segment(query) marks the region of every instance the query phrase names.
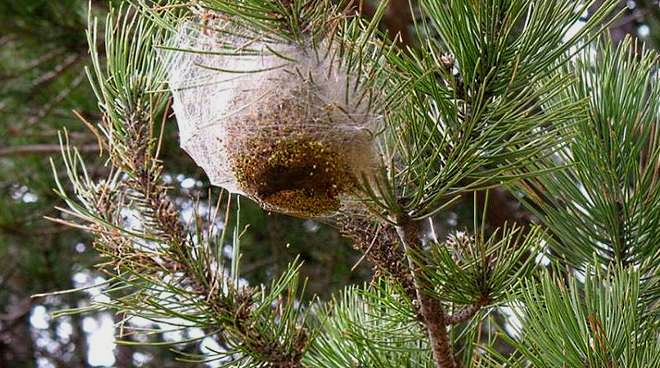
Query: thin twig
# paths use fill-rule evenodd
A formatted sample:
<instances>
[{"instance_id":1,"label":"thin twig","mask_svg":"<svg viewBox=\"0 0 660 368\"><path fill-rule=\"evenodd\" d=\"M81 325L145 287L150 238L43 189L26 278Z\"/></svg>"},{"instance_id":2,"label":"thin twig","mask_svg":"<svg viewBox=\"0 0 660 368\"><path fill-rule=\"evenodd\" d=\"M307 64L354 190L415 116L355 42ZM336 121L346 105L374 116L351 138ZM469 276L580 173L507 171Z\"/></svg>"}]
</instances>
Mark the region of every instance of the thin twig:
<instances>
[{"instance_id":1,"label":"thin twig","mask_svg":"<svg viewBox=\"0 0 660 368\"><path fill-rule=\"evenodd\" d=\"M79 53L77 54L72 54L65 58L64 61L56 66L50 71L42 75L38 78L34 80L32 84L33 88L37 88L42 87L47 84L53 81L59 77L71 67L83 60L87 53Z\"/></svg>"},{"instance_id":2,"label":"thin twig","mask_svg":"<svg viewBox=\"0 0 660 368\"><path fill-rule=\"evenodd\" d=\"M351 272L354 272L361 263L367 256L368 255L378 239L378 237L381 231L381 227L379 226L370 244L364 252L364 253L351 269Z\"/></svg>"},{"instance_id":3,"label":"thin twig","mask_svg":"<svg viewBox=\"0 0 660 368\"><path fill-rule=\"evenodd\" d=\"M58 107L61 102L68 97L73 90L77 88L85 78L85 74L83 73L74 78L65 88L52 99L50 100L30 118L29 118L27 122L28 126L34 125L49 114L54 108Z\"/></svg>"},{"instance_id":4,"label":"thin twig","mask_svg":"<svg viewBox=\"0 0 660 368\"><path fill-rule=\"evenodd\" d=\"M22 156L40 154L60 153L61 148L59 144L26 144L22 145L12 146L0 148L0 157L18 156ZM98 152L100 147L96 144L89 144L83 145L76 146L76 149L81 152Z\"/></svg>"}]
</instances>

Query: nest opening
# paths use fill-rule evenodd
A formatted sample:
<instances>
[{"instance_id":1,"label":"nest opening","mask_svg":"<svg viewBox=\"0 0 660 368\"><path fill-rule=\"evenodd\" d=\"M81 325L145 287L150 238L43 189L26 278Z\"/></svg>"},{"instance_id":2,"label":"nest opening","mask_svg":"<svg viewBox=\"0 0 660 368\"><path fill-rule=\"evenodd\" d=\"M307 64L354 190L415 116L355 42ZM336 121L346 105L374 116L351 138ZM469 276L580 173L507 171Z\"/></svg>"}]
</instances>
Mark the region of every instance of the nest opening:
<instances>
[{"instance_id":1,"label":"nest opening","mask_svg":"<svg viewBox=\"0 0 660 368\"><path fill-rule=\"evenodd\" d=\"M348 191L353 186L354 180L347 160L331 142L324 142L312 137L299 137L295 139L279 140L265 137L261 139L253 138L248 146L243 146L239 157L234 156L234 167L239 184L251 195L260 201L265 208L285 210L293 215L318 215L338 211L340 204L340 194Z\"/></svg>"}]
</instances>

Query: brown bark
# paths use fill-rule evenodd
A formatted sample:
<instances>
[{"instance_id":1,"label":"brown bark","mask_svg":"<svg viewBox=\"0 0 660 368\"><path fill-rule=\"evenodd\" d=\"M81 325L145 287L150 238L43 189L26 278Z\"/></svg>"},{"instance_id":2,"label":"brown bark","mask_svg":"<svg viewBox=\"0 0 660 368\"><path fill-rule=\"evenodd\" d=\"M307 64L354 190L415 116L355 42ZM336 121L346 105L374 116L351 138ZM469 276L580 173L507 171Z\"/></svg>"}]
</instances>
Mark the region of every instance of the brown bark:
<instances>
[{"instance_id":1,"label":"brown bark","mask_svg":"<svg viewBox=\"0 0 660 368\"><path fill-rule=\"evenodd\" d=\"M386 224L376 225L368 220L357 217L347 217L338 219L338 224L342 235L353 241L353 247L357 250L363 253L365 258L367 258L374 267L377 275L388 275L402 286L409 298L414 301L416 298L416 293L411 275L403 256L403 250L396 246L398 236L394 228Z\"/></svg>"},{"instance_id":2,"label":"brown bark","mask_svg":"<svg viewBox=\"0 0 660 368\"><path fill-rule=\"evenodd\" d=\"M472 304L458 311L451 315L446 316L445 322L448 325L458 324L466 321L473 317L481 308L483 304Z\"/></svg>"},{"instance_id":3,"label":"brown bark","mask_svg":"<svg viewBox=\"0 0 660 368\"><path fill-rule=\"evenodd\" d=\"M447 324L445 311L440 302L429 295L426 291L432 289L432 285L422 276L412 260L411 252L417 252L421 250L421 246L419 238L419 230L416 224L407 218L401 218L397 223L397 231L401 241L405 248L414 282L420 309L429 338L435 364L439 368L457 368L450 343L446 325Z\"/></svg>"}]
</instances>

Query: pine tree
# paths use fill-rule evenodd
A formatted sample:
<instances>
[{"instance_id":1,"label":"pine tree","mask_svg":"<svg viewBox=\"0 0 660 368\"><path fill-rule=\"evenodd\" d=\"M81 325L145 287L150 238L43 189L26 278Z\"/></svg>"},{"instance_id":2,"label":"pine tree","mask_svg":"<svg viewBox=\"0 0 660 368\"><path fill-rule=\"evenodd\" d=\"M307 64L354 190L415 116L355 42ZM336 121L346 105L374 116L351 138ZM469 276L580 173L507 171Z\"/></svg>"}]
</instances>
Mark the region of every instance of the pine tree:
<instances>
[{"instance_id":1,"label":"pine tree","mask_svg":"<svg viewBox=\"0 0 660 368\"><path fill-rule=\"evenodd\" d=\"M57 132L65 126L83 155L87 155L89 164L94 164L93 153L98 151L94 139L71 113L74 108L82 115L92 116L97 110L82 67L88 55L85 37L87 3L76 0L55 2L7 0L0 2L0 288L0 366L35 367L38 360L50 358L70 367L82 366L86 359L85 333L82 328L82 316L54 321L49 328L33 328L30 323L33 311L45 308L59 309L75 307L84 296L70 295L45 299L30 298L32 294L76 287L71 273L93 264L94 254L75 250L83 246L85 235L74 229L64 227L44 220L42 216L55 216L60 212L53 207L63 204L53 192L53 177L46 154L58 155ZM68 327L67 339L58 339L57 331ZM47 350L43 341L53 341Z\"/></svg>"},{"instance_id":2,"label":"pine tree","mask_svg":"<svg viewBox=\"0 0 660 368\"><path fill-rule=\"evenodd\" d=\"M212 360L239 367L458 367L484 366L585 367L652 367L660 365L658 306L660 186L656 183L660 168L658 54L627 39L616 46L600 34L609 20L616 1L606 1L578 30L565 37L592 3L563 0L419 1L412 41L407 45L378 28L386 6L375 7L367 18L359 4L321 0L202 0L195 2L141 2L112 10L102 36L93 21L87 35L92 52L92 66L88 71L103 117L93 128L107 156L110 173L103 180L93 180L79 151L62 135L64 166L74 191L58 180L58 193L68 206L57 220L89 231L104 261L98 267L112 278L104 292L110 299L91 308L109 308L123 315L122 333L136 341L158 332L129 323L133 316L166 323L175 329L198 329L217 346L199 354L183 351L187 340L173 344L184 361ZM342 232L377 270L371 284L348 286L330 300L304 299L305 282L300 276L301 261L296 259L268 285L249 285L241 278L241 239L248 230L240 224L240 198L218 189L213 202L200 202L191 221L185 222L163 179L162 132L172 111L180 129L181 143L214 184L243 195L267 209L325 221ZM488 226L476 192L504 186L533 213L532 224ZM424 227L432 216L464 198L475 198L474 220L471 228L444 236Z\"/></svg>"}]
</instances>

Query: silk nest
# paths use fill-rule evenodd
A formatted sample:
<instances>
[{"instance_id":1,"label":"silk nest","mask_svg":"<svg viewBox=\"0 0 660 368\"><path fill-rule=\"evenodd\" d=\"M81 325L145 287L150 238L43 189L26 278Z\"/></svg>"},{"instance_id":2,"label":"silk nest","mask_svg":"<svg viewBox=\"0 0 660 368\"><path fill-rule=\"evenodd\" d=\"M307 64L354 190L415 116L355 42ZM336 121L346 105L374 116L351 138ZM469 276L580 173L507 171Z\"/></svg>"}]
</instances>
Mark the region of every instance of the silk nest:
<instances>
[{"instance_id":1,"label":"silk nest","mask_svg":"<svg viewBox=\"0 0 660 368\"><path fill-rule=\"evenodd\" d=\"M338 41L292 42L273 40L241 26L228 19L218 18L210 20L187 21L180 26L177 33L163 53L168 70L168 83L173 96L173 108L179 128L181 146L207 174L212 184L252 198L268 210L304 217L326 217L342 212L355 201L360 182L373 175L376 165L375 133L379 130L380 115L374 114L373 91L368 91L340 60Z\"/></svg>"}]
</instances>

